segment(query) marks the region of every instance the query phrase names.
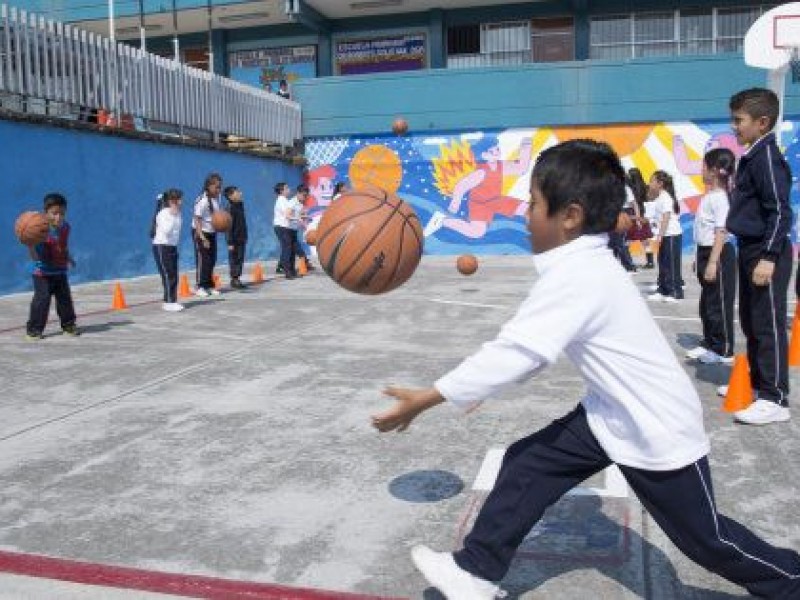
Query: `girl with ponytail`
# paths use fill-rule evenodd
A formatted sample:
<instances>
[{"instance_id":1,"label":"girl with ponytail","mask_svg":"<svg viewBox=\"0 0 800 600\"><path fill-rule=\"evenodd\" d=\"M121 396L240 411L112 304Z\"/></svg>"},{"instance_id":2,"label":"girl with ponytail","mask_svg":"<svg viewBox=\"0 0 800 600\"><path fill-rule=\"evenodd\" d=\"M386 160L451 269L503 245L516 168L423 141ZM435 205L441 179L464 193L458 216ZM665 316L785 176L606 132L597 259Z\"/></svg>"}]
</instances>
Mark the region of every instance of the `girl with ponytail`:
<instances>
[{"instance_id":1,"label":"girl with ponytail","mask_svg":"<svg viewBox=\"0 0 800 600\"><path fill-rule=\"evenodd\" d=\"M651 301L662 302L675 302L683 299L683 281L681 271L682 227L679 219L680 211L680 206L675 194L673 178L662 169L654 172L650 179L649 186L649 194L655 198L655 218L659 222L658 235L656 239L658 250L658 281L656 291L647 298Z\"/></svg>"}]
</instances>

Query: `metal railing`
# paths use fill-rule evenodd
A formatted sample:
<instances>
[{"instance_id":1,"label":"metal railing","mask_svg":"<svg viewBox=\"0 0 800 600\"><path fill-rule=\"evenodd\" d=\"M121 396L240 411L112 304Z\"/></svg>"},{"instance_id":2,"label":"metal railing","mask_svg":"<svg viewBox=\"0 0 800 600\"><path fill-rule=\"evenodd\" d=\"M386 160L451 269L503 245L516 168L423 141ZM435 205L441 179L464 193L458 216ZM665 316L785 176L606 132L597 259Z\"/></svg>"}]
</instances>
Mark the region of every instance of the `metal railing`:
<instances>
[{"instance_id":1,"label":"metal railing","mask_svg":"<svg viewBox=\"0 0 800 600\"><path fill-rule=\"evenodd\" d=\"M224 141L229 138L244 138L291 148L301 137L301 117L299 104L262 90L167 59L86 31L2 4L0 8L0 106L12 111L44 114L65 118L93 120L99 115L110 115L108 123L129 128Z\"/></svg>"}]
</instances>

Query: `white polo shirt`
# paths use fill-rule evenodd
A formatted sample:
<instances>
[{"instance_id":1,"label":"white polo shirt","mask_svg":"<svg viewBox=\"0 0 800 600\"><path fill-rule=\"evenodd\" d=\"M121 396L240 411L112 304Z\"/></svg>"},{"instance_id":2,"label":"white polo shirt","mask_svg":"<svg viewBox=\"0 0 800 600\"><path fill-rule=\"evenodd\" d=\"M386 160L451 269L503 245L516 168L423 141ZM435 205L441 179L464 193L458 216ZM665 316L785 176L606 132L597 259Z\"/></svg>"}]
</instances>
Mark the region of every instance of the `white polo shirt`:
<instances>
[{"instance_id":1,"label":"white polo shirt","mask_svg":"<svg viewBox=\"0 0 800 600\"><path fill-rule=\"evenodd\" d=\"M716 229L725 229L730 205L728 195L724 190L718 189L705 194L701 199L695 216L694 229L694 235L695 243L699 246L713 246Z\"/></svg>"},{"instance_id":2,"label":"white polo shirt","mask_svg":"<svg viewBox=\"0 0 800 600\"><path fill-rule=\"evenodd\" d=\"M182 217L180 212L173 214L170 208L167 207L160 210L156 217L156 227L155 234L152 241L154 245L162 245L177 246L179 241L180 233L182 225Z\"/></svg>"},{"instance_id":3,"label":"white polo shirt","mask_svg":"<svg viewBox=\"0 0 800 600\"><path fill-rule=\"evenodd\" d=\"M213 205L213 211L221 210L218 198L210 198L204 193L195 200L193 213L194 217L200 218L202 223L202 231L208 233L214 233L215 231L211 223L212 212L211 205ZM195 228L195 224L193 219L192 227Z\"/></svg>"},{"instance_id":4,"label":"white polo shirt","mask_svg":"<svg viewBox=\"0 0 800 600\"><path fill-rule=\"evenodd\" d=\"M290 221L290 215L292 211L292 204L290 199L280 194L276 199L274 207L274 212L273 225L276 226L286 228L292 228Z\"/></svg>"},{"instance_id":5,"label":"white polo shirt","mask_svg":"<svg viewBox=\"0 0 800 600\"><path fill-rule=\"evenodd\" d=\"M660 232L663 236L674 236L682 234L682 227L679 219L679 215L674 212L673 199L667 192L662 190L658 197L654 200L654 217L660 227L662 218L665 213L669 213L670 215L666 231Z\"/></svg>"},{"instance_id":6,"label":"white polo shirt","mask_svg":"<svg viewBox=\"0 0 800 600\"><path fill-rule=\"evenodd\" d=\"M632 467L657 471L677 469L692 463L709 453L709 442L704 430L700 400L695 389L654 320L641 294L608 248L606 235L588 235L533 258L540 275L514 317L502 327L497 337L436 382L435 386L448 401L465 411L473 408L510 382L521 382L555 361L562 352L575 364L588 386L581 401L586 410L589 426L600 444L614 462Z\"/></svg>"}]
</instances>

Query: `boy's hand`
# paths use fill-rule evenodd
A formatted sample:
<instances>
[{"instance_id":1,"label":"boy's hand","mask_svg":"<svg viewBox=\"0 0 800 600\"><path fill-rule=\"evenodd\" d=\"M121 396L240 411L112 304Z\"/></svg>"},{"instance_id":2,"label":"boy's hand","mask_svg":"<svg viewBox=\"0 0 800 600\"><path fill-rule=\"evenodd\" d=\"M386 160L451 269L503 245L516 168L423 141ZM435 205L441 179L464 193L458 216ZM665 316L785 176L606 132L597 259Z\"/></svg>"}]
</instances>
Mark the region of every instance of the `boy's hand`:
<instances>
[{"instance_id":1,"label":"boy's hand","mask_svg":"<svg viewBox=\"0 0 800 600\"><path fill-rule=\"evenodd\" d=\"M770 284L774 272L775 266L774 262L762 259L756 264L752 277L753 284L757 286L765 286Z\"/></svg>"},{"instance_id":2,"label":"boy's hand","mask_svg":"<svg viewBox=\"0 0 800 600\"><path fill-rule=\"evenodd\" d=\"M716 262L708 262L704 274L704 280L708 283L712 283L716 281L717 277L717 268L718 266Z\"/></svg>"},{"instance_id":3,"label":"boy's hand","mask_svg":"<svg viewBox=\"0 0 800 600\"><path fill-rule=\"evenodd\" d=\"M445 401L436 388L420 389L410 389L390 387L382 391L386 395L394 397L397 401L391 409L382 413L372 416L372 425L381 432L386 432L394 430L401 432L407 429L416 416L427 409Z\"/></svg>"}]
</instances>

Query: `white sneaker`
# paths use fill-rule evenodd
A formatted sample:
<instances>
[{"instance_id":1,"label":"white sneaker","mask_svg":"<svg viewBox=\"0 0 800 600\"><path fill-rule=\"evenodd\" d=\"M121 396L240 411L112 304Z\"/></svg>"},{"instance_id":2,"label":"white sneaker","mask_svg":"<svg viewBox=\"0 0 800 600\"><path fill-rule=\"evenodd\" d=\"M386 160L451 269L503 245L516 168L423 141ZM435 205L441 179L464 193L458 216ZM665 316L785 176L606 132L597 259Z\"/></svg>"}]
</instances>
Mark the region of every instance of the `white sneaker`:
<instances>
[{"instance_id":1,"label":"white sneaker","mask_svg":"<svg viewBox=\"0 0 800 600\"><path fill-rule=\"evenodd\" d=\"M753 425L764 425L772 423L789 421L790 417L790 413L788 408L780 406L773 402L761 399L758 399L745 409L734 413L734 419L738 422Z\"/></svg>"},{"instance_id":2,"label":"white sneaker","mask_svg":"<svg viewBox=\"0 0 800 600\"><path fill-rule=\"evenodd\" d=\"M680 302L680 299L678 299L672 296L662 296L662 301L666 303L676 303Z\"/></svg>"},{"instance_id":3,"label":"white sneaker","mask_svg":"<svg viewBox=\"0 0 800 600\"><path fill-rule=\"evenodd\" d=\"M423 545L413 547L411 553L413 562L431 586L435 587L449 600L492 600L505 595L498 586L491 582L476 577L461 568L455 563L452 554L435 552Z\"/></svg>"},{"instance_id":4,"label":"white sneaker","mask_svg":"<svg viewBox=\"0 0 800 600\"><path fill-rule=\"evenodd\" d=\"M161 306L163 310L169 312L180 312L185 308L182 304L178 303L165 303Z\"/></svg>"},{"instance_id":5,"label":"white sneaker","mask_svg":"<svg viewBox=\"0 0 800 600\"><path fill-rule=\"evenodd\" d=\"M428 237L440 229L443 225L446 218L445 214L439 211L435 211L432 216L430 220L423 230L424 237Z\"/></svg>"},{"instance_id":6,"label":"white sneaker","mask_svg":"<svg viewBox=\"0 0 800 600\"><path fill-rule=\"evenodd\" d=\"M658 292L653 293L647 296L648 301L655 302L660 302L664 300L665 296L664 296Z\"/></svg>"},{"instance_id":7,"label":"white sneaker","mask_svg":"<svg viewBox=\"0 0 800 600\"><path fill-rule=\"evenodd\" d=\"M696 357L698 361L704 364L718 364L722 363L723 358L715 352L711 350L706 350L704 353L697 357Z\"/></svg>"},{"instance_id":8,"label":"white sneaker","mask_svg":"<svg viewBox=\"0 0 800 600\"><path fill-rule=\"evenodd\" d=\"M729 389L729 385L722 385L717 387L716 392L718 396L722 397L726 397Z\"/></svg>"},{"instance_id":9,"label":"white sneaker","mask_svg":"<svg viewBox=\"0 0 800 600\"><path fill-rule=\"evenodd\" d=\"M207 291L203 288L197 288L195 291L195 296L203 298L208 297L209 295L208 291Z\"/></svg>"},{"instance_id":10,"label":"white sneaker","mask_svg":"<svg viewBox=\"0 0 800 600\"><path fill-rule=\"evenodd\" d=\"M651 284L647 286L646 290L651 293L657 292L658 288L658 284Z\"/></svg>"},{"instance_id":11,"label":"white sneaker","mask_svg":"<svg viewBox=\"0 0 800 600\"><path fill-rule=\"evenodd\" d=\"M214 288L211 288L208 293L212 296L220 296L221 294L222 293L218 290Z\"/></svg>"},{"instance_id":12,"label":"white sneaker","mask_svg":"<svg viewBox=\"0 0 800 600\"><path fill-rule=\"evenodd\" d=\"M687 351L685 355L686 359L695 360L699 358L699 357L707 352L706 348L702 346L697 346Z\"/></svg>"}]
</instances>

